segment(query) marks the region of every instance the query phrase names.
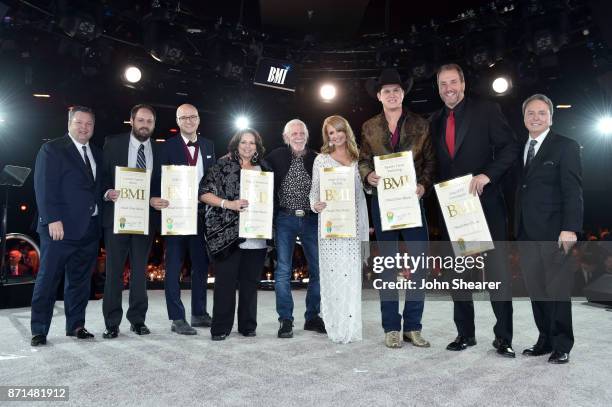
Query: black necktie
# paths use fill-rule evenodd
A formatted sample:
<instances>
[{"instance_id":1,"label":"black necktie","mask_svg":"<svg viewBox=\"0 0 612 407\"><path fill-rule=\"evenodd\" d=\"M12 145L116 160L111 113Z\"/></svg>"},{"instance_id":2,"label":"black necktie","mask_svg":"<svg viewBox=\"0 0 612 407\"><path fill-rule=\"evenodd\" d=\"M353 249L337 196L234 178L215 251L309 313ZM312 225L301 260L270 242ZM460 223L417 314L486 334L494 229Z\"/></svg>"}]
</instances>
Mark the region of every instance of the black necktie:
<instances>
[{"instance_id":1,"label":"black necktie","mask_svg":"<svg viewBox=\"0 0 612 407\"><path fill-rule=\"evenodd\" d=\"M533 139L530 141L528 150L525 165L525 167L528 167L535 155L535 146L537 143L537 141Z\"/></svg>"},{"instance_id":2,"label":"black necktie","mask_svg":"<svg viewBox=\"0 0 612 407\"><path fill-rule=\"evenodd\" d=\"M137 157L137 161L136 166L137 168L146 169L146 158L144 152L144 144L141 144L138 150Z\"/></svg>"},{"instance_id":3,"label":"black necktie","mask_svg":"<svg viewBox=\"0 0 612 407\"><path fill-rule=\"evenodd\" d=\"M193 141L189 141L187 144L187 147L195 147L197 148L199 144L198 145L198 141L192 142Z\"/></svg>"},{"instance_id":4,"label":"black necktie","mask_svg":"<svg viewBox=\"0 0 612 407\"><path fill-rule=\"evenodd\" d=\"M84 155L84 158L88 172L92 180L95 181L95 179L92 168L91 163L88 156L87 151L87 146L82 146L83 151Z\"/></svg>"}]
</instances>

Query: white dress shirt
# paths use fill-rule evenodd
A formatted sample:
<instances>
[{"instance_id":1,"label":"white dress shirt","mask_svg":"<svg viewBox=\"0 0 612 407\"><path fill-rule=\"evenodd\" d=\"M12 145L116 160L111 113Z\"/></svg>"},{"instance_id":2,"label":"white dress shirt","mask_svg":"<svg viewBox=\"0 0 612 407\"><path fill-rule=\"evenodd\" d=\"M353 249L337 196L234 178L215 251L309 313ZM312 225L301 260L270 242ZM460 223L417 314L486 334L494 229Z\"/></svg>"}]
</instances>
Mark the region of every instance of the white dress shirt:
<instances>
[{"instance_id":1,"label":"white dress shirt","mask_svg":"<svg viewBox=\"0 0 612 407\"><path fill-rule=\"evenodd\" d=\"M550 130L550 127L538 136L535 139L530 136L529 136L525 146L524 149L523 162L526 163L527 156L531 140L536 140L537 143L534 146L534 159L538 152L538 151L545 139Z\"/></svg>"},{"instance_id":2,"label":"white dress shirt","mask_svg":"<svg viewBox=\"0 0 612 407\"><path fill-rule=\"evenodd\" d=\"M200 146L200 150L198 154L198 158L196 163L197 171L197 178L198 186L200 181L204 174L202 154L202 146ZM194 157L195 151L195 146L188 146L189 153L190 153L192 158ZM186 144L191 141L185 137L181 134L181 138L182 137L185 144ZM199 141L197 139L197 137L195 141Z\"/></svg>"},{"instance_id":3,"label":"white dress shirt","mask_svg":"<svg viewBox=\"0 0 612 407\"><path fill-rule=\"evenodd\" d=\"M69 133L69 135L84 162L86 163L85 158L83 151L83 146L87 147L86 152L87 150L87 155L89 159L93 175L95 181L96 178L96 171L97 167L96 162L92 153L91 148L88 141L86 144L82 144L79 142ZM98 216L98 208L96 204L94 212L91 216Z\"/></svg>"}]
</instances>

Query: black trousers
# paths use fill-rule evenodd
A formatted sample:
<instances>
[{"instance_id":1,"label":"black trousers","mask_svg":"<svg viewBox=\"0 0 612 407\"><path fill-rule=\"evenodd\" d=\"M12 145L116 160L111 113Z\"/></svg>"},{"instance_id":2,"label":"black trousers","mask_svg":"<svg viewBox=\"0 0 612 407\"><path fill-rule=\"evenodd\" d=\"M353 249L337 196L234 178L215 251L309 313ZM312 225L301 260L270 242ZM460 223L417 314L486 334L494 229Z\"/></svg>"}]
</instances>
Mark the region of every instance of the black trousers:
<instances>
[{"instance_id":1,"label":"black trousers","mask_svg":"<svg viewBox=\"0 0 612 407\"><path fill-rule=\"evenodd\" d=\"M103 312L106 328L119 326L123 317L122 300L124 266L128 257L131 269L129 287L129 306L126 316L130 324L144 324L148 307L148 301L146 285L146 271L148 263L148 259L153 239L153 232L148 235L128 235L114 234L112 228L104 228L104 238L106 250L106 276L103 303Z\"/></svg>"},{"instance_id":2,"label":"black trousers","mask_svg":"<svg viewBox=\"0 0 612 407\"><path fill-rule=\"evenodd\" d=\"M238 285L239 294L238 313L238 331L244 333L256 330L257 324L257 286L260 280L266 253L266 249L236 249L226 258L215 262L215 275L214 300L211 331L211 335L229 334L233 327L236 304L236 286Z\"/></svg>"},{"instance_id":3,"label":"black trousers","mask_svg":"<svg viewBox=\"0 0 612 407\"><path fill-rule=\"evenodd\" d=\"M574 343L571 308L571 292L573 284L573 271L576 267L575 260L571 255L564 254L559 248L557 242L519 241L519 248L520 262L524 280L531 300L534 319L539 332L538 345L548 347L560 352L570 352Z\"/></svg>"}]
</instances>

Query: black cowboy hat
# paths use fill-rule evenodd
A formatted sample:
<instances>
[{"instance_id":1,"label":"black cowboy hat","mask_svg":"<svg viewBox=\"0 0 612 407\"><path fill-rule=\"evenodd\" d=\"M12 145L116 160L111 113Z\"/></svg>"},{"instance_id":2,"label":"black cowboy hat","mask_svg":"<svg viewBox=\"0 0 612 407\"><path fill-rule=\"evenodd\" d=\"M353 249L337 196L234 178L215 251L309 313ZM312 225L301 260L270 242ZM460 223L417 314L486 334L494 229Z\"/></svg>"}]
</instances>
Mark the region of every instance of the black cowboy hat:
<instances>
[{"instance_id":1,"label":"black cowboy hat","mask_svg":"<svg viewBox=\"0 0 612 407\"><path fill-rule=\"evenodd\" d=\"M399 84L403 88L405 93L407 93L411 90L414 81L412 77L409 77L406 81L402 81L398 71L393 68L385 68L381 73L378 79L371 78L367 80L365 85L367 91L370 96L376 98L377 94L384 85Z\"/></svg>"}]
</instances>

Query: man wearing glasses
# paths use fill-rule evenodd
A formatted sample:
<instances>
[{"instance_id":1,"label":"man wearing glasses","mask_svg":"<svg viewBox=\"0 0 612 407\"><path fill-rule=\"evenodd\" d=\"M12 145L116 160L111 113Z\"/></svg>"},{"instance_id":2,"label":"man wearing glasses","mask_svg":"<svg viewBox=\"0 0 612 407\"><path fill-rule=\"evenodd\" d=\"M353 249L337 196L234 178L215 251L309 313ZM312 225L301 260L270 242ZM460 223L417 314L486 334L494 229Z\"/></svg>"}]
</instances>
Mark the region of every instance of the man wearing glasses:
<instances>
[{"instance_id":1,"label":"man wearing glasses","mask_svg":"<svg viewBox=\"0 0 612 407\"><path fill-rule=\"evenodd\" d=\"M172 320L171 330L177 334L194 335L198 332L192 327L209 327L211 323L211 317L206 311L206 292L208 260L203 232L203 228L198 224L198 235L166 236L165 240L166 248L165 267L165 293L169 319ZM160 166L155 169L151 204L156 210L168 207L169 201L160 198L161 180L161 165L188 165L197 167L198 183L204 175L209 167L215 163L214 145L212 141L198 136L197 131L200 121L197 109L193 105L185 104L178 107L176 115L181 134L167 140L164 144L159 162ZM186 252L189 252L191 263L191 282L192 286L191 307L191 326L186 320L184 307L180 297L180 289L179 276Z\"/></svg>"}]
</instances>

